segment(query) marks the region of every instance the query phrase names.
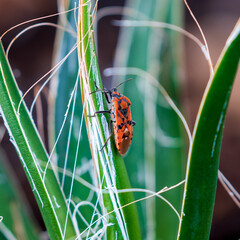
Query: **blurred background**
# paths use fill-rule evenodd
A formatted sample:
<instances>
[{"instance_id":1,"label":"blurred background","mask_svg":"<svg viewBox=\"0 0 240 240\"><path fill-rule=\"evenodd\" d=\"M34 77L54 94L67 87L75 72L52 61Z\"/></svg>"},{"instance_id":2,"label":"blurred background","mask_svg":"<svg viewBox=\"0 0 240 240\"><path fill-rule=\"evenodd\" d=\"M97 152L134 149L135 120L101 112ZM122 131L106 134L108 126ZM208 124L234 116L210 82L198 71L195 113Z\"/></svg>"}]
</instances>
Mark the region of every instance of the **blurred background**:
<instances>
[{"instance_id":1,"label":"blurred background","mask_svg":"<svg viewBox=\"0 0 240 240\"><path fill-rule=\"evenodd\" d=\"M35 82L51 68L53 48L55 33L55 28L40 27L32 30L26 33L15 42L9 54L9 59L18 83L23 93ZM199 22L204 32L208 42L211 56L214 64L215 65L227 38L232 30L240 15L240 0L228 0L189 0L189 4L192 10ZM184 39L185 66L182 97L182 105L184 110L184 114L187 119L192 130L202 96L209 77L209 72L207 63L198 47L188 39ZM240 100L240 74L239 70L231 99L225 126L220 165L220 169L237 190L240 192L240 130L239 126L240 120L240 112L238 107ZM57 1L39 0L0 0L0 36L9 28L23 21L57 12ZM233 202L219 183L218 185L216 200L211 235L211 239L217 240L230 239L240 239L240 210ZM118 16L110 16L101 20L99 24L98 38L99 60L101 70L112 65L118 36L119 28L112 26L112 20L121 18ZM30 210L40 224L43 229L44 227L38 208L16 152L9 140L8 134L4 134L1 143L1 148L5 154L7 160L16 176L16 182L24 191L29 202ZM189 13L185 8L185 27L188 31L201 38L197 28ZM124 5L124 1L116 0L99 0L99 8L110 6L120 6ZM5 48L15 35L27 26L23 26L12 31L5 36L3 40ZM25 99L29 107L33 98L32 90ZM55 23L57 22L57 16L46 20ZM43 99L43 104L47 104L46 99ZM2 133L2 120L0 120L1 131ZM47 121L46 113L43 118Z\"/></svg>"}]
</instances>

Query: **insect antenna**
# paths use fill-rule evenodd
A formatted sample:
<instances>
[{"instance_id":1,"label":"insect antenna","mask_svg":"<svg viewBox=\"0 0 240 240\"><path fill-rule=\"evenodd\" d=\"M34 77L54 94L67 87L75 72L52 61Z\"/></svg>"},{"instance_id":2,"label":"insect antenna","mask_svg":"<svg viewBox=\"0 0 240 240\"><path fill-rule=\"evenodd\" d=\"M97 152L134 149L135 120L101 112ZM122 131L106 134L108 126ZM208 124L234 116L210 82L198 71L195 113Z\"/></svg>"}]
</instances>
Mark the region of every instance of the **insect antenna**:
<instances>
[{"instance_id":1,"label":"insect antenna","mask_svg":"<svg viewBox=\"0 0 240 240\"><path fill-rule=\"evenodd\" d=\"M123 84L132 80L133 80L133 78L129 78L131 79L128 79L122 82L116 86L111 89L111 91L116 89Z\"/></svg>"}]
</instances>

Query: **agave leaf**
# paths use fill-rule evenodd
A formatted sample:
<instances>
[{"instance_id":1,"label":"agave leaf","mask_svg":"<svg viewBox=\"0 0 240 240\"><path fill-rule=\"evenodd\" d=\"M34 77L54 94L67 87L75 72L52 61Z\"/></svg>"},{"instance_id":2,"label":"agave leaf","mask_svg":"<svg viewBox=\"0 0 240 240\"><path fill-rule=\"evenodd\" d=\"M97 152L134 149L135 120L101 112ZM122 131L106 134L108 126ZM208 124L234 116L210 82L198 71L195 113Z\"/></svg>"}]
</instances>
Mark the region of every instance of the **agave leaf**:
<instances>
[{"instance_id":1,"label":"agave leaf","mask_svg":"<svg viewBox=\"0 0 240 240\"><path fill-rule=\"evenodd\" d=\"M209 239L215 198L217 183L218 171L224 122L232 88L239 62L240 56L240 20L238 22L228 39L216 66L213 74L209 81L202 100L198 113L193 134L193 142L189 156L187 172L187 180L185 189L184 202L182 213L182 219L179 231L179 235L178 239L200 240Z\"/></svg>"},{"instance_id":2,"label":"agave leaf","mask_svg":"<svg viewBox=\"0 0 240 240\"><path fill-rule=\"evenodd\" d=\"M14 174L6 165L6 160L2 150L0 153L0 190L1 194L0 203L0 216L4 218L0 222L0 239L10 239L11 235L17 239L38 239L37 233L39 230L37 225L31 218L28 213L23 201L18 191L19 187L16 182L14 178Z\"/></svg>"},{"instance_id":3,"label":"agave leaf","mask_svg":"<svg viewBox=\"0 0 240 240\"><path fill-rule=\"evenodd\" d=\"M51 167L51 162L48 162L49 158L45 148L43 145L32 118L24 102L19 105L21 99L21 95L4 52L2 44L0 44L0 94L1 96L0 101L1 113L11 141L16 149L20 158L25 171L35 196L44 220L50 237L54 239L62 238L65 233L67 238L75 235L75 230L67 212L66 202L60 188L54 172ZM68 232L67 230L64 234L65 225ZM48 164L49 168L45 168ZM66 225L66 219L68 220Z\"/></svg>"},{"instance_id":4,"label":"agave leaf","mask_svg":"<svg viewBox=\"0 0 240 240\"><path fill-rule=\"evenodd\" d=\"M125 79L133 78L132 81L124 85L124 94L132 100L132 114L133 118L137 123L134 129L132 146L126 158L126 166L130 177L131 183L134 187L149 189L156 192L166 186L171 186L183 180L184 178L184 169L186 153L185 137L181 123L177 115L170 107L160 92L150 83L149 79L145 78L141 75L142 70L147 72L153 76L157 81L163 85L178 107L179 105L179 94L180 90L179 75L179 70L181 67L180 57L181 39L178 33L160 28L141 27L141 23L136 27L122 28L114 67L130 69L126 71ZM140 215L142 230L145 238L152 239L176 239L179 220L170 207L164 202L157 198L141 202L138 208ZM136 12L135 16L126 17L126 19L134 19L136 23L146 21L159 21L174 24L181 26L182 3L174 0L170 1L137 1L131 0L127 2L127 7L132 9ZM164 195L180 213L181 206L182 190L179 188L165 194ZM146 195L137 193L138 198ZM141 71L137 72L138 67Z\"/></svg>"},{"instance_id":5,"label":"agave leaf","mask_svg":"<svg viewBox=\"0 0 240 240\"><path fill-rule=\"evenodd\" d=\"M110 118L107 114L99 114L94 117L87 117L95 114L95 111L107 109L107 104L102 92L90 93L97 90L95 84L100 88L103 88L99 70L93 36L91 14L90 10L91 6L89 1L83 0L80 2L78 38L79 48L79 65L81 72L81 86L84 110L85 117L90 145L98 180L99 187L104 190L109 190L106 192L102 192L103 196L102 209L103 213L109 214L107 229L107 238L112 239L120 238L121 239L140 239L140 229L136 209L134 203L122 209L122 206L133 201L133 197L132 193L126 193L118 194L116 190L121 189L130 188L130 186L123 159L118 153L112 138L108 142L101 152L101 149L109 135L109 131L108 129Z\"/></svg>"},{"instance_id":6,"label":"agave leaf","mask_svg":"<svg viewBox=\"0 0 240 240\"><path fill-rule=\"evenodd\" d=\"M49 124L51 144L51 148L56 147L55 156L55 160L58 171L59 181L66 197L72 201L76 205L83 201L96 201L96 195L90 187L93 183L92 176L94 172L89 144L87 136L86 127L83 121L83 109L79 79L79 67L76 46L77 37L76 32L76 15L78 10L73 7L77 7L74 1L66 1L67 10L72 10L65 15L61 15L59 19L59 24L72 32L68 32L61 29L58 31L55 43L55 47L54 66L62 61L61 66L51 83L49 98L50 107L49 110ZM94 208L82 207L77 210L81 213L83 217L90 223ZM77 217L79 230L81 232L87 227L85 223ZM73 207L72 213L78 209Z\"/></svg>"}]
</instances>

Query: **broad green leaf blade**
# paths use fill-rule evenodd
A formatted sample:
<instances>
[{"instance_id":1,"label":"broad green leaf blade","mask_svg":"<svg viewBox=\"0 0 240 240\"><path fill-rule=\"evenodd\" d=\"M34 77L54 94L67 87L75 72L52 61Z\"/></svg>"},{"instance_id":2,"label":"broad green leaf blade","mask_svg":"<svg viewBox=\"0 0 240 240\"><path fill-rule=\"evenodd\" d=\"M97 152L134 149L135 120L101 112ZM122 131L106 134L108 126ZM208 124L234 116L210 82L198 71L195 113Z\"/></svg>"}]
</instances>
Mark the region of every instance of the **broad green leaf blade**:
<instances>
[{"instance_id":1,"label":"broad green leaf blade","mask_svg":"<svg viewBox=\"0 0 240 240\"><path fill-rule=\"evenodd\" d=\"M0 216L4 218L0 223L0 239L9 239L9 233L13 235L17 239L38 239L37 232L37 227L32 220L26 210L26 206L22 206L25 205L20 196L19 191L18 185L14 178L15 177L13 172L5 166L6 160L4 155L2 151L0 151L0 191L1 195L0 200ZM24 203L27 204L27 202Z\"/></svg>"},{"instance_id":2,"label":"broad green leaf blade","mask_svg":"<svg viewBox=\"0 0 240 240\"><path fill-rule=\"evenodd\" d=\"M107 239L140 239L140 228L136 208L134 203L122 209L120 208L126 204L134 201L132 193L124 193L118 194L116 190L121 189L130 188L130 186L123 159L118 153L112 138L109 141L102 151L99 151L109 136L109 131L108 127L110 118L107 114L99 114L95 117L88 117L88 115L93 115L95 111L107 109L107 104L102 92L90 93L96 90L95 83L99 88L103 88L99 71L94 42L92 29L92 25L89 1L83 0L85 1L80 1L78 41L79 45L79 64L81 72L81 85L82 95L88 134L99 186L99 187L108 192L103 192L103 213L112 213L107 217L108 221L107 233L106 234Z\"/></svg>"},{"instance_id":3,"label":"broad green leaf blade","mask_svg":"<svg viewBox=\"0 0 240 240\"><path fill-rule=\"evenodd\" d=\"M131 70L131 68L138 68L145 71L150 74L165 87L169 94L177 105L179 105L179 99L180 85L179 81L180 57L181 39L178 33L163 29L143 26L140 24L136 27L124 27L121 31L120 39L115 59L115 67L119 68L130 67L126 71L128 75L119 81L119 76L115 76L119 83L125 79L132 78L134 79L124 85L124 93L132 102L132 113L133 119L138 123L134 127L133 138L133 142L129 153L126 157L126 165L130 178L132 186L139 188L146 188L157 192L165 186L171 186L183 180L184 178L184 162L186 155L186 148L184 144L185 138L181 122L176 114L170 107L160 92L150 82L147 78L142 76L135 70ZM141 229L145 238L152 239L176 239L179 221L177 216L167 204L158 198L153 198L138 204L141 222ZM157 1L131 0L127 2L127 7L136 10L136 15L134 20L143 22L151 20L165 22L181 26L181 21L182 3L176 0L162 1ZM178 188L164 194L164 195L174 206L180 213L182 194L182 189ZM131 20L133 16L124 17ZM142 198L146 195L142 193ZM135 196L141 196L139 193Z\"/></svg>"},{"instance_id":4,"label":"broad green leaf blade","mask_svg":"<svg viewBox=\"0 0 240 240\"><path fill-rule=\"evenodd\" d=\"M50 139L52 139L52 149L56 141L56 162L58 169L58 173L60 184L67 199L71 199L76 205L80 202L85 201L96 201L96 194L93 194L91 189L82 184L81 182L76 180L76 176L93 185L93 181L91 177L91 173L93 167L85 123L82 124L83 120L83 109L79 79L79 68L76 44L77 40L76 30L76 8L74 11L70 11L65 15L61 15L59 19L59 24L68 30L72 30L72 34L61 29L58 31L55 44L55 55L54 64L56 65L63 60L64 61L51 83L50 94L49 121ZM81 215L90 222L94 209L81 208ZM80 232L88 226L80 220L78 224ZM73 1L68 1L68 10L74 9L76 3ZM74 51L71 50L75 47ZM93 196L91 200L91 195Z\"/></svg>"},{"instance_id":5,"label":"broad green leaf blade","mask_svg":"<svg viewBox=\"0 0 240 240\"><path fill-rule=\"evenodd\" d=\"M240 55L240 21L239 21L227 41L224 49L218 61L214 74L210 79L203 98L200 107L195 125L193 136L193 144L190 152L187 173L186 189L183 208L182 219L179 232L179 240L189 240L202 240L209 239L213 211L217 184L217 180L221 146L224 123L225 117L235 75L238 67Z\"/></svg>"},{"instance_id":6,"label":"broad green leaf blade","mask_svg":"<svg viewBox=\"0 0 240 240\"><path fill-rule=\"evenodd\" d=\"M1 116L2 116L6 127L10 136L10 139L14 145L18 153L29 181L32 188L41 212L47 228L50 238L55 239L63 238L66 219L67 219L66 237L71 237L75 235L75 233L72 222L67 214L67 209L64 197L60 189L58 182L50 164L49 165L45 172L45 180L44 177L44 171L48 161L48 156L31 117L23 101L19 108L19 114L17 111L21 98L20 92L18 88L10 67L5 55L2 44L0 44L0 97Z\"/></svg>"}]
</instances>

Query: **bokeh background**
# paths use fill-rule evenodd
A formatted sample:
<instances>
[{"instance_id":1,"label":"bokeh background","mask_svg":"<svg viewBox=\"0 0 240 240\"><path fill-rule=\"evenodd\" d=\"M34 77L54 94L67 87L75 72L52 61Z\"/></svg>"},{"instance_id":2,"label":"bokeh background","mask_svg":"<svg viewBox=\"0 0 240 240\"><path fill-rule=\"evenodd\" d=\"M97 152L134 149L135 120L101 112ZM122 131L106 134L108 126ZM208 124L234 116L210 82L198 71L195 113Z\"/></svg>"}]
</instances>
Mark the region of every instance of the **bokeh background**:
<instances>
[{"instance_id":1,"label":"bokeh background","mask_svg":"<svg viewBox=\"0 0 240 240\"><path fill-rule=\"evenodd\" d=\"M22 92L26 92L28 88L51 68L54 38L55 38L55 28L40 27L32 30L26 33L15 42L9 55L9 59ZM213 63L215 64L219 56L227 38L234 26L240 16L240 0L189 0L189 3L203 30L207 39ZM194 43L187 39L184 39L184 51L185 55L183 59L185 67L183 82L182 104L187 120L192 130L201 99L208 80L209 74L208 66L200 50ZM239 108L240 98L240 74L239 70L231 99L225 126L220 165L220 169L238 191L240 193L240 130L239 126L240 120L240 112ZM57 1L53 0L0 0L0 35L9 28L23 21L57 12ZM210 238L215 240L236 239L240 239L240 210L229 197L221 185L218 184L216 200L211 234ZM99 24L98 40L99 44L99 61L101 70L112 65L114 56L114 52L118 36L118 28L112 25L112 20L121 18L118 16L110 16L101 20ZM29 209L39 222L41 226L44 230L44 226L30 187L25 176L24 172L15 150L9 141L9 137L6 133L1 142L1 148L4 149L8 163L16 176L16 181L23 190L29 203ZM201 38L197 28L189 13L185 9L185 28L192 33ZM124 0L99 0L99 8L110 6L120 6L124 5ZM23 26L16 29L6 35L3 40L4 46L7 46L12 39L18 32L27 26ZM33 91L26 96L26 101L29 107L33 97ZM46 20L55 23L57 22L57 16ZM46 99L42 98L43 104L47 107ZM47 121L46 111L44 117L44 121ZM2 133L2 120L0 120L1 131Z\"/></svg>"}]
</instances>

